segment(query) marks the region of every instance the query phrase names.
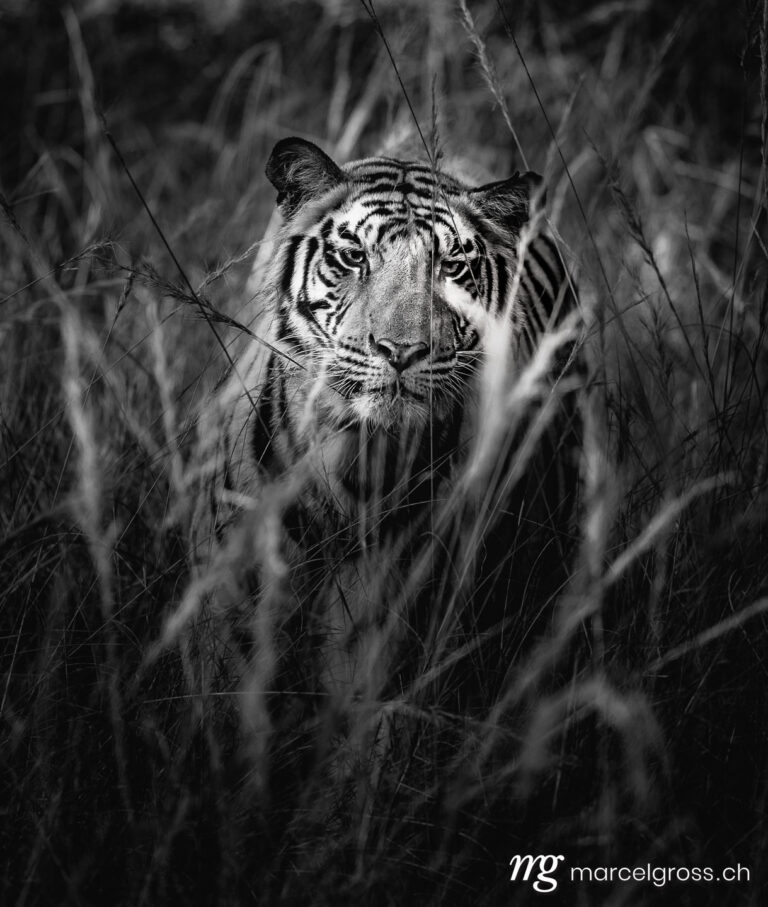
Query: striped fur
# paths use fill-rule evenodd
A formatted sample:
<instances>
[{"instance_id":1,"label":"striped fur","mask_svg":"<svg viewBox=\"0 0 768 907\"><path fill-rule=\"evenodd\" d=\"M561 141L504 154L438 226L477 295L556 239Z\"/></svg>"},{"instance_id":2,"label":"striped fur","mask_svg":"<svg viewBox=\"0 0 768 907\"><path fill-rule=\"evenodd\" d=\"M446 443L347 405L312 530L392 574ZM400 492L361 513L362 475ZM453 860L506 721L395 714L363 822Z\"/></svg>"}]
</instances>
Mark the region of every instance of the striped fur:
<instances>
[{"instance_id":1,"label":"striped fur","mask_svg":"<svg viewBox=\"0 0 768 907\"><path fill-rule=\"evenodd\" d=\"M576 303L561 255L542 223L540 178L529 173L475 188L423 163L380 157L338 166L317 147L300 139L286 139L276 145L267 167L284 220L262 295L257 331L267 344L251 342L215 402L219 425L218 488L211 502L220 525L230 517L222 512L222 497L253 496L265 479L287 476L301 463L311 475L310 509L349 519L355 505L374 496L387 499L388 512L395 512L448 469L466 438L476 373L488 332L507 324L515 362L523 362L535 351L542 333L558 325Z\"/></svg>"}]
</instances>

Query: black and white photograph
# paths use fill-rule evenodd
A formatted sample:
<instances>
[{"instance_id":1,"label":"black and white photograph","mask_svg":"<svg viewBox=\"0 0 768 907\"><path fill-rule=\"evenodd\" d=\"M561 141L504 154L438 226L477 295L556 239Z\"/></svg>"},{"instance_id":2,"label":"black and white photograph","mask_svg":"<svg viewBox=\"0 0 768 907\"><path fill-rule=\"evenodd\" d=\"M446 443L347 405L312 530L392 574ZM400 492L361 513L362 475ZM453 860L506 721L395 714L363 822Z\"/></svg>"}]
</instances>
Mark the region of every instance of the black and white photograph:
<instances>
[{"instance_id":1,"label":"black and white photograph","mask_svg":"<svg viewBox=\"0 0 768 907\"><path fill-rule=\"evenodd\" d=\"M15 907L500 907L765 907L768 886L768 0L0 0L0 905Z\"/></svg>"}]
</instances>

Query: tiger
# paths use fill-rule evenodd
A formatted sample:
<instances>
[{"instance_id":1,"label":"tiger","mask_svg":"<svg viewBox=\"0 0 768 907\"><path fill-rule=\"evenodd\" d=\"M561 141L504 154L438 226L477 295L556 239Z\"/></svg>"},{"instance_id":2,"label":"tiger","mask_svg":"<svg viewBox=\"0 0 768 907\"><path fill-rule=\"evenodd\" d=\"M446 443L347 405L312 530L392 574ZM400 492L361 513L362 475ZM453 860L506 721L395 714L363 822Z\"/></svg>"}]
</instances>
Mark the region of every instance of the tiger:
<instances>
[{"instance_id":1,"label":"tiger","mask_svg":"<svg viewBox=\"0 0 768 907\"><path fill-rule=\"evenodd\" d=\"M280 222L263 277L258 278L248 337L208 408L201 432L204 467L195 556L200 563L218 565L221 585L240 589L241 601L291 600L286 614L269 620L289 640L282 649L294 651L293 638L310 627L313 653L322 652L322 687L360 696L359 665L367 664L366 683L380 692L384 677L370 667L393 602L429 585L431 600L446 599L451 581L444 575L440 589L420 580L435 567L433 543L426 567L424 538L456 552L463 545L457 524L470 519L470 508L457 503L452 492L478 447L491 352L519 381L502 374L506 386L519 387L548 336L560 338L538 374L540 389L580 385L579 338L583 328L575 285L546 221L542 178L530 171L473 187L434 160L424 161L377 156L340 165L313 143L291 136L275 144L265 171L276 192ZM498 463L481 472L479 500L497 494L508 523L497 525L481 555L488 567L478 585L509 588L510 579L500 579L496 561L507 560L530 489L511 499ZM496 461L510 461L529 435L533 417L501 425ZM566 408L567 431L557 430L556 451L574 423L573 407ZM428 619L419 632L429 635Z\"/></svg>"}]
</instances>

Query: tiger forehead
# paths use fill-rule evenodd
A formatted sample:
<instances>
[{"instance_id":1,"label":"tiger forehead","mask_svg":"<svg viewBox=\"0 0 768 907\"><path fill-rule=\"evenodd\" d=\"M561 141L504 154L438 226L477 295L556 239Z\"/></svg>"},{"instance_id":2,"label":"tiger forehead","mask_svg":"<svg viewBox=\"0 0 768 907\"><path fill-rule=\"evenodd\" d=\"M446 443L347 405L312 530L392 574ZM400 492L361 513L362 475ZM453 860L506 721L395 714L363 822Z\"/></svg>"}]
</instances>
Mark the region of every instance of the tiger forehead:
<instances>
[{"instance_id":1,"label":"tiger forehead","mask_svg":"<svg viewBox=\"0 0 768 907\"><path fill-rule=\"evenodd\" d=\"M363 242L374 247L389 245L402 239L419 240L425 245L445 248L455 244L457 235L464 241L467 236L478 233L479 226L467 208L466 197L467 189L454 179L421 163L382 158L374 158L347 165L345 172L348 178L347 192L321 226L320 233L325 240L333 239L351 243Z\"/></svg>"},{"instance_id":2,"label":"tiger forehead","mask_svg":"<svg viewBox=\"0 0 768 907\"><path fill-rule=\"evenodd\" d=\"M404 197L413 196L452 194L459 195L465 188L454 178L423 163L416 161L405 161L389 158L370 158L362 161L350 163L345 169L353 185L353 191L362 194L378 190L395 194L400 194Z\"/></svg>"},{"instance_id":3,"label":"tiger forehead","mask_svg":"<svg viewBox=\"0 0 768 907\"><path fill-rule=\"evenodd\" d=\"M373 213L387 212L419 220L433 221L437 218L447 223L451 218L451 211L459 200L462 190L459 184L420 164L403 162L380 162L372 161L363 166L354 167L350 173L350 190L348 201L350 205L359 205Z\"/></svg>"}]
</instances>

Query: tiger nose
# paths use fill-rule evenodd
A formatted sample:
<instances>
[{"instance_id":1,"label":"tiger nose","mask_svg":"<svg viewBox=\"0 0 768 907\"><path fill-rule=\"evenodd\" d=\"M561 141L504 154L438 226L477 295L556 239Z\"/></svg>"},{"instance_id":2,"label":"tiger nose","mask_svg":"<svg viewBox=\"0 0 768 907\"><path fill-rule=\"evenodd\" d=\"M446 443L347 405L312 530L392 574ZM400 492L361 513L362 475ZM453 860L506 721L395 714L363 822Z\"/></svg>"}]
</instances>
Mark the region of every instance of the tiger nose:
<instances>
[{"instance_id":1,"label":"tiger nose","mask_svg":"<svg viewBox=\"0 0 768 907\"><path fill-rule=\"evenodd\" d=\"M429 353L429 346L426 342L408 343L402 343L386 338L375 339L373 334L369 334L369 344L373 353L383 357L399 374L415 363L427 357Z\"/></svg>"}]
</instances>

